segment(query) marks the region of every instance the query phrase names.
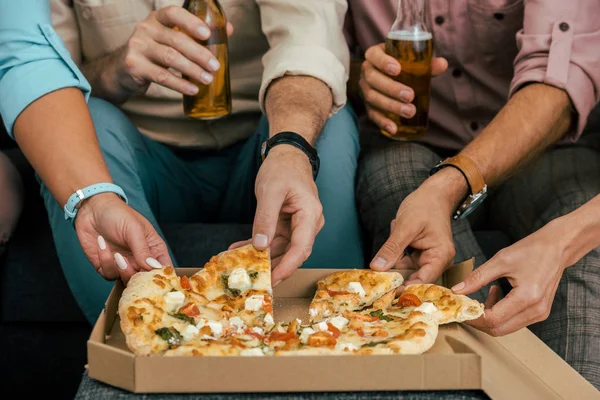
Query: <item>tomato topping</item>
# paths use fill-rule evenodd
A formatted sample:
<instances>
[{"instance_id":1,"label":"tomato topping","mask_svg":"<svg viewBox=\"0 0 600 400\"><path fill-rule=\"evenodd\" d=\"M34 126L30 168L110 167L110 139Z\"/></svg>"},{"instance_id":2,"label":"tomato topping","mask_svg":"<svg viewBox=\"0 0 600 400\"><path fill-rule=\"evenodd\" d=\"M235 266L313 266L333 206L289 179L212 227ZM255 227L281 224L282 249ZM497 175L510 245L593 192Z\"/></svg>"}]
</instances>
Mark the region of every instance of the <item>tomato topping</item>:
<instances>
[{"instance_id":1,"label":"tomato topping","mask_svg":"<svg viewBox=\"0 0 600 400\"><path fill-rule=\"evenodd\" d=\"M327 290L328 294L333 297L339 295L345 295L352 294L351 292L345 291L339 291Z\"/></svg>"},{"instance_id":2,"label":"tomato topping","mask_svg":"<svg viewBox=\"0 0 600 400\"><path fill-rule=\"evenodd\" d=\"M200 311L196 305L192 303L188 303L188 304L182 307L179 311L179 313L183 314L189 317L196 317L200 315Z\"/></svg>"},{"instance_id":3,"label":"tomato topping","mask_svg":"<svg viewBox=\"0 0 600 400\"><path fill-rule=\"evenodd\" d=\"M320 331L322 332L317 332L309 336L307 342L309 346L316 347L328 347L335 346L337 342L335 338L330 333L325 331Z\"/></svg>"},{"instance_id":4,"label":"tomato topping","mask_svg":"<svg viewBox=\"0 0 600 400\"><path fill-rule=\"evenodd\" d=\"M365 334L362 328L360 328L356 330L357 334L361 337L364 337L365 335Z\"/></svg>"},{"instance_id":5,"label":"tomato topping","mask_svg":"<svg viewBox=\"0 0 600 400\"><path fill-rule=\"evenodd\" d=\"M235 347L247 348L245 347L247 346L240 341L234 337L232 338L231 339L231 345Z\"/></svg>"},{"instance_id":6,"label":"tomato topping","mask_svg":"<svg viewBox=\"0 0 600 400\"><path fill-rule=\"evenodd\" d=\"M328 322L327 324L329 332L331 332L332 336L335 338L339 337L341 333L339 329L334 326L334 325Z\"/></svg>"},{"instance_id":7,"label":"tomato topping","mask_svg":"<svg viewBox=\"0 0 600 400\"><path fill-rule=\"evenodd\" d=\"M251 328L247 328L245 331L245 334L252 336L261 341L263 340L264 336L258 333L253 331Z\"/></svg>"},{"instance_id":8,"label":"tomato topping","mask_svg":"<svg viewBox=\"0 0 600 400\"><path fill-rule=\"evenodd\" d=\"M403 293L398 299L397 303L396 304L397 307L417 307L421 305L422 303L420 299L415 295L411 293Z\"/></svg>"},{"instance_id":9,"label":"tomato topping","mask_svg":"<svg viewBox=\"0 0 600 400\"><path fill-rule=\"evenodd\" d=\"M296 336L294 333L290 332L281 332L275 331L270 334L269 339L271 341L279 341L286 342L290 340L295 338Z\"/></svg>"},{"instance_id":10,"label":"tomato topping","mask_svg":"<svg viewBox=\"0 0 600 400\"><path fill-rule=\"evenodd\" d=\"M191 290L191 286L188 277L184 275L180 279L180 284L183 289L187 290Z\"/></svg>"}]
</instances>

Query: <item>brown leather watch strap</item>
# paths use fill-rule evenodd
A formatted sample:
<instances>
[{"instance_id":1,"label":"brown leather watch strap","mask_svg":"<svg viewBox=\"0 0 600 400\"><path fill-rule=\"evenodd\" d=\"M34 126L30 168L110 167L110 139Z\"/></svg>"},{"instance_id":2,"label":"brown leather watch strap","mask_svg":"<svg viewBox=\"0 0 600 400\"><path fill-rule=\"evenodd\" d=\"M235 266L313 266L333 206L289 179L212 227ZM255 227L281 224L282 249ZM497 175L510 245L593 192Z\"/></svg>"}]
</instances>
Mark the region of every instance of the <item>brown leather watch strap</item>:
<instances>
[{"instance_id":1,"label":"brown leather watch strap","mask_svg":"<svg viewBox=\"0 0 600 400\"><path fill-rule=\"evenodd\" d=\"M448 166L452 166L459 170L463 174L469 185L472 195L481 192L486 186L484 179L478 167L470 158L458 154L457 156L449 158L441 163L440 167Z\"/></svg>"}]
</instances>

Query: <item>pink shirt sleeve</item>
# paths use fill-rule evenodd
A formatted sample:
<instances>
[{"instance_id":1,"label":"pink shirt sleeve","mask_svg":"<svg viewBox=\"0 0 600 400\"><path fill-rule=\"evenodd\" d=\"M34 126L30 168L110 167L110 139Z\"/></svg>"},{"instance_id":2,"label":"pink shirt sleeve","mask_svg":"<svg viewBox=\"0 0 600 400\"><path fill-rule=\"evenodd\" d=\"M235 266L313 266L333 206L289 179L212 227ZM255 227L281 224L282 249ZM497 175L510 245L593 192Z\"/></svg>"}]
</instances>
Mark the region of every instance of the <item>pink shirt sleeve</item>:
<instances>
[{"instance_id":1,"label":"pink shirt sleeve","mask_svg":"<svg viewBox=\"0 0 600 400\"><path fill-rule=\"evenodd\" d=\"M570 140L576 140L584 129L590 111L600 100L600 2L596 0L525 0L524 29L517 34L518 55L515 60L515 71L510 90L510 97L527 83L542 82L565 90L569 95L578 117L575 131L570 134Z\"/></svg>"}]
</instances>

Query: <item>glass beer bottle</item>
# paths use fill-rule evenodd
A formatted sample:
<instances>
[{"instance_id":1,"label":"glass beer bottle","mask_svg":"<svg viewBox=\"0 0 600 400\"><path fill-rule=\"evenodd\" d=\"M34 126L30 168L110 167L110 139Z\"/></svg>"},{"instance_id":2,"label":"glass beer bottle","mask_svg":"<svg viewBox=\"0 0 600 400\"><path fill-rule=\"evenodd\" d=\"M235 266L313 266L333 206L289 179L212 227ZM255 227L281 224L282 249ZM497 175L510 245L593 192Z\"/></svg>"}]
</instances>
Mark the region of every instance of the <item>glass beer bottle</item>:
<instances>
[{"instance_id":1,"label":"glass beer bottle","mask_svg":"<svg viewBox=\"0 0 600 400\"><path fill-rule=\"evenodd\" d=\"M385 114L398 126L398 132L392 134L384 130L380 131L386 136L396 140L410 140L424 136L427 130L430 99L430 91L432 74L431 65L433 54L433 36L426 23L427 7L428 0L399 0L397 18L386 38L385 45L385 50L387 54L397 59L401 66L401 73L394 77L395 80L413 89L415 95L413 103L416 108L416 115L409 119L390 113Z\"/></svg>"},{"instance_id":2,"label":"glass beer bottle","mask_svg":"<svg viewBox=\"0 0 600 400\"><path fill-rule=\"evenodd\" d=\"M197 85L200 91L195 95L184 95L184 113L189 117L196 119L215 119L230 114L232 109L232 99L230 85L227 34L227 20L224 12L218 0L186 0L183 6L184 8L204 21L211 31L211 36L207 41L197 41L212 52L220 63L220 69L213 74L213 81L209 84L204 84L184 75L183 78Z\"/></svg>"}]
</instances>

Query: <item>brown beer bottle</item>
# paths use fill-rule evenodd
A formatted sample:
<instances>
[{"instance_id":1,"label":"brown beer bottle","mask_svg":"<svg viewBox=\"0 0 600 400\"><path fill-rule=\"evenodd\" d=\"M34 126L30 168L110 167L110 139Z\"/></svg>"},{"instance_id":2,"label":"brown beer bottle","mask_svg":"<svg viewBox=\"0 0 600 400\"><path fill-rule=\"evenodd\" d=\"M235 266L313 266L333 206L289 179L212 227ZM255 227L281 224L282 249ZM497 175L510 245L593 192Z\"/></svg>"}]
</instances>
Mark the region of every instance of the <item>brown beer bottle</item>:
<instances>
[{"instance_id":1,"label":"brown beer bottle","mask_svg":"<svg viewBox=\"0 0 600 400\"><path fill-rule=\"evenodd\" d=\"M415 95L413 103L416 108L416 115L409 119L390 113L385 114L398 126L398 130L394 135L384 130L381 131L384 135L396 140L409 140L425 136L428 124L428 115L430 99L430 91L432 74L431 65L433 54L433 37L426 23L427 4L428 0L399 0L398 7L398 16L387 37L385 43L386 53L397 59L401 66L401 73L393 79L413 89Z\"/></svg>"},{"instance_id":2,"label":"brown beer bottle","mask_svg":"<svg viewBox=\"0 0 600 400\"><path fill-rule=\"evenodd\" d=\"M186 0L183 6L184 8L204 21L211 31L211 36L207 41L197 41L212 52L220 63L220 69L213 74L213 81L207 85L184 75L183 78L197 85L199 89L198 93L192 96L184 95L184 113L189 117L196 119L215 119L230 114L232 109L232 99L230 85L227 36L227 20L224 12L218 0Z\"/></svg>"}]
</instances>

